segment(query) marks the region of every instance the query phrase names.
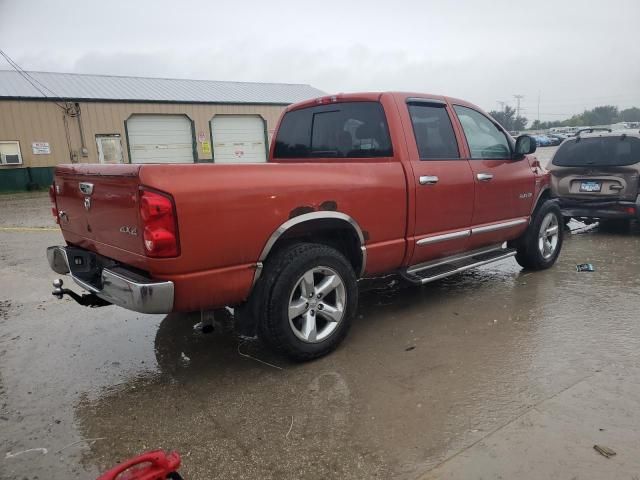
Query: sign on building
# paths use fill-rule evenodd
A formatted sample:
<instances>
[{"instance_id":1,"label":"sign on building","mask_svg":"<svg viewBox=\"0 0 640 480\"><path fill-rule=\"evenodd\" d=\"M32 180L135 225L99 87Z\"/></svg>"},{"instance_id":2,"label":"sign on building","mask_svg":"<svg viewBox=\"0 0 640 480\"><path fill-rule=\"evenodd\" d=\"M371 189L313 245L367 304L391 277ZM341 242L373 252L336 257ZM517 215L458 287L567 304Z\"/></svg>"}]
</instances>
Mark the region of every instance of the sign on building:
<instances>
[{"instance_id":1,"label":"sign on building","mask_svg":"<svg viewBox=\"0 0 640 480\"><path fill-rule=\"evenodd\" d=\"M47 142L33 142L32 145L32 151L34 155L38 155L49 154L51 153L50 144Z\"/></svg>"}]
</instances>

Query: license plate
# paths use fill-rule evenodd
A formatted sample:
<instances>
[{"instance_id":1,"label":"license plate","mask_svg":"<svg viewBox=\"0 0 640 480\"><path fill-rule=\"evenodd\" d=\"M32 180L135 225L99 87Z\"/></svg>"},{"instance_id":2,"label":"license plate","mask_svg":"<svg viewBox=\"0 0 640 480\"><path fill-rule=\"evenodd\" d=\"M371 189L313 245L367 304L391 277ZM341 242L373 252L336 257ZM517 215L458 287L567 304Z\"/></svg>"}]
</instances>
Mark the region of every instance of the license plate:
<instances>
[{"instance_id":1,"label":"license plate","mask_svg":"<svg viewBox=\"0 0 640 480\"><path fill-rule=\"evenodd\" d=\"M580 188L580 192L600 192L601 190L601 186L602 186L601 182L589 181L585 181L587 182L581 182Z\"/></svg>"}]
</instances>

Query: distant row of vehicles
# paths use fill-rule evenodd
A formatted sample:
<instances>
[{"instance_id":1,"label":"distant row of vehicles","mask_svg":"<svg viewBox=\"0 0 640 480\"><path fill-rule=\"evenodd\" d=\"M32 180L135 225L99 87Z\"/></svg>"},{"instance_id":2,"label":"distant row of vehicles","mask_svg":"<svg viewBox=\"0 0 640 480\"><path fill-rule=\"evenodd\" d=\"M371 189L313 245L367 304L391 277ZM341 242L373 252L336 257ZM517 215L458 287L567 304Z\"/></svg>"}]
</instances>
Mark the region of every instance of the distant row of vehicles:
<instances>
[{"instance_id":1,"label":"distant row of vehicles","mask_svg":"<svg viewBox=\"0 0 640 480\"><path fill-rule=\"evenodd\" d=\"M532 134L531 136L536 140L537 146L541 147L548 146L556 146L561 144L566 139L577 135L582 132L590 132L602 130L613 131L617 131L636 130L640 128L640 122L621 122L608 126L595 127L585 126L559 127L551 128L547 133Z\"/></svg>"},{"instance_id":2,"label":"distant row of vehicles","mask_svg":"<svg viewBox=\"0 0 640 480\"><path fill-rule=\"evenodd\" d=\"M536 140L537 145L542 147L547 146L556 146L561 144L565 139L569 138L569 136L564 134L556 133L549 133L545 134L536 134L531 136Z\"/></svg>"}]
</instances>

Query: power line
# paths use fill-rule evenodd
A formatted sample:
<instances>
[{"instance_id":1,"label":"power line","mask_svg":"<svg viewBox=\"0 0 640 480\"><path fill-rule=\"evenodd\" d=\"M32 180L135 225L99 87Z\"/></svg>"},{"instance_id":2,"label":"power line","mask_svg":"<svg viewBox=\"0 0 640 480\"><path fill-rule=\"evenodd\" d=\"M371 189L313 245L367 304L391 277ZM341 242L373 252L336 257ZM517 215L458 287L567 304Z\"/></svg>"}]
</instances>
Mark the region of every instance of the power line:
<instances>
[{"instance_id":1,"label":"power line","mask_svg":"<svg viewBox=\"0 0 640 480\"><path fill-rule=\"evenodd\" d=\"M39 87L41 87L49 91L56 98L62 99L62 97L32 76L18 65L12 58L1 49L0 50L0 55L8 62L11 67L29 83L39 92L46 98L51 98ZM54 101L55 104L66 112L68 108L59 103Z\"/></svg>"}]
</instances>

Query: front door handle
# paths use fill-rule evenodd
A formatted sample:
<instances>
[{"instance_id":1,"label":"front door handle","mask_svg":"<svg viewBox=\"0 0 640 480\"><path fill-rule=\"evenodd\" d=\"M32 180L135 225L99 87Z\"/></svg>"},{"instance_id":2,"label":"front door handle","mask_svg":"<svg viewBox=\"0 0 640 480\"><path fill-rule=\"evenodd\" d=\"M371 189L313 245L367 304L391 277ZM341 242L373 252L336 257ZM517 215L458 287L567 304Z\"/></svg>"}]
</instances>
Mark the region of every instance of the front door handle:
<instances>
[{"instance_id":1,"label":"front door handle","mask_svg":"<svg viewBox=\"0 0 640 480\"><path fill-rule=\"evenodd\" d=\"M477 174L477 178L479 181L483 181L485 182L490 181L494 178L493 174L483 173L479 173Z\"/></svg>"},{"instance_id":2,"label":"front door handle","mask_svg":"<svg viewBox=\"0 0 640 480\"><path fill-rule=\"evenodd\" d=\"M437 176L421 176L420 175L419 180L420 185L432 185L438 183L439 179Z\"/></svg>"}]
</instances>

